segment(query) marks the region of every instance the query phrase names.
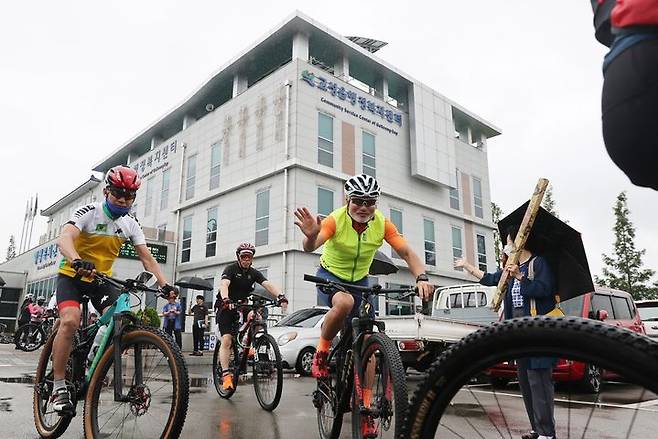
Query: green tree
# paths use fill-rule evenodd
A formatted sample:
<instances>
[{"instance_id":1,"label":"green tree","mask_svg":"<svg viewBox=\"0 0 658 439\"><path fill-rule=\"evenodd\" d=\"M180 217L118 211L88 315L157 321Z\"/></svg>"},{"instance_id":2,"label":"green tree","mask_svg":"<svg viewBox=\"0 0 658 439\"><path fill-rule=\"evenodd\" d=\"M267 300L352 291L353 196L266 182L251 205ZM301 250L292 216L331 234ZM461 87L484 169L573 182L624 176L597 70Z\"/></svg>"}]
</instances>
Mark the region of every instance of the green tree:
<instances>
[{"instance_id":1,"label":"green tree","mask_svg":"<svg viewBox=\"0 0 658 439\"><path fill-rule=\"evenodd\" d=\"M500 266L503 246L502 245L500 234L497 227L495 227L494 234L494 247L497 266ZM496 226L500 220L503 214L502 210L495 202L491 202L492 220Z\"/></svg>"},{"instance_id":2,"label":"green tree","mask_svg":"<svg viewBox=\"0 0 658 439\"><path fill-rule=\"evenodd\" d=\"M636 250L635 243L635 229L629 217L630 212L627 206L627 197L625 192L621 192L618 197L613 209L615 217L615 225L613 229L615 237L612 257L602 254L603 261L605 265L602 270L603 276L600 278L595 276L596 282L601 285L626 291L632 295L635 300L649 298L655 294L655 288L649 287L647 283L654 274L654 270L643 268L642 257L647 250Z\"/></svg>"},{"instance_id":3,"label":"green tree","mask_svg":"<svg viewBox=\"0 0 658 439\"><path fill-rule=\"evenodd\" d=\"M12 259L16 256L16 252L15 239L14 235L10 235L9 241L9 245L7 251L6 260L8 261Z\"/></svg>"},{"instance_id":4,"label":"green tree","mask_svg":"<svg viewBox=\"0 0 658 439\"><path fill-rule=\"evenodd\" d=\"M559 218L559 215L556 209L556 205L555 201L553 197L553 192L552 185L549 185L546 190L541 204L544 209L553 215L557 218Z\"/></svg>"}]
</instances>

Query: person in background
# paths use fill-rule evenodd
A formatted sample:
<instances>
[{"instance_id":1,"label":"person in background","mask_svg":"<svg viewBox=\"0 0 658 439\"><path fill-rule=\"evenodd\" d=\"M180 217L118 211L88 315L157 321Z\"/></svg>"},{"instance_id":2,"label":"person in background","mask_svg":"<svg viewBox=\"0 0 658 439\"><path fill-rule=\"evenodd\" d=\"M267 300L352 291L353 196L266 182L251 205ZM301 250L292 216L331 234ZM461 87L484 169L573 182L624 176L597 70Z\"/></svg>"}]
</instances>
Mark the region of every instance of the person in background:
<instances>
[{"instance_id":1,"label":"person in background","mask_svg":"<svg viewBox=\"0 0 658 439\"><path fill-rule=\"evenodd\" d=\"M37 324L41 323L43 319L43 315L45 310L44 303L45 305L45 297L39 296L36 303L32 303L28 305L28 309L30 313L30 321Z\"/></svg>"},{"instance_id":2,"label":"person in background","mask_svg":"<svg viewBox=\"0 0 658 439\"><path fill-rule=\"evenodd\" d=\"M168 303L163 307L164 325L164 330L169 336L174 337L177 344L182 350L181 325L181 306L176 300L176 293L170 293L168 297Z\"/></svg>"},{"instance_id":3,"label":"person in background","mask_svg":"<svg viewBox=\"0 0 658 439\"><path fill-rule=\"evenodd\" d=\"M553 274L545 258L526 249L522 249L518 265L509 265L495 273L485 273L463 259L457 259L453 265L458 268L463 268L470 274L479 279L480 285L497 286L504 270L509 273L510 279L504 299L504 318L509 319L533 315L543 315L554 309L556 305L555 295L556 285ZM552 372L557 362L557 358L547 357L532 357L517 360L518 367L517 374L525 406L532 430L522 436L522 439L555 439L554 398L554 384L552 378ZM504 249L505 255L509 256L514 248L514 242L520 226L516 225L508 228L506 232L507 243Z\"/></svg>"},{"instance_id":4,"label":"person in background","mask_svg":"<svg viewBox=\"0 0 658 439\"><path fill-rule=\"evenodd\" d=\"M209 311L203 295L196 295L196 304L190 308L190 313L187 315L193 315L193 323L192 327L194 348L192 353L189 355L196 356L202 356L204 348L204 333L208 325L208 315Z\"/></svg>"},{"instance_id":5,"label":"person in background","mask_svg":"<svg viewBox=\"0 0 658 439\"><path fill-rule=\"evenodd\" d=\"M240 243L236 249L236 261L225 268L221 276L221 282L217 297L215 308L219 310L217 321L221 337L219 353L219 357L222 368L222 386L226 390L235 388L232 378L233 375L229 365L233 337L237 336L238 324L240 316L234 303L246 300L253 292L255 283L259 283L272 297L285 313L289 301L278 287L270 281L259 271L252 266L256 248L252 243ZM250 318L251 313L243 318Z\"/></svg>"}]
</instances>

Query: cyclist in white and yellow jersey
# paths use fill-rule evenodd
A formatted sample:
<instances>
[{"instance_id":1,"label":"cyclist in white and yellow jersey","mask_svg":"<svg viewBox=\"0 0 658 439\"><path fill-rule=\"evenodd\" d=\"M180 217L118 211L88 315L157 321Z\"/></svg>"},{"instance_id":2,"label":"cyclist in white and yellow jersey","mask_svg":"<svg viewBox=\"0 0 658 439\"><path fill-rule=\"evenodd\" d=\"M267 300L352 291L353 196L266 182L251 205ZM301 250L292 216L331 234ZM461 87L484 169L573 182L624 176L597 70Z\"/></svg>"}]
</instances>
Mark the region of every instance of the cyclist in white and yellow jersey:
<instances>
[{"instance_id":1,"label":"cyclist in white and yellow jersey","mask_svg":"<svg viewBox=\"0 0 658 439\"><path fill-rule=\"evenodd\" d=\"M380 248L384 241L388 242L401 258L405 260L416 279L419 295L425 300L432 296L433 286L429 284L425 269L425 265L400 234L394 224L390 221L376 208L380 193L380 189L376 179L369 175L359 174L348 179L344 187L347 204L335 210L322 221L319 216L312 215L305 206L296 210L295 214L298 219L295 223L305 235L303 247L306 252L312 252L324 244L317 276L327 279L367 286L368 272L376 251ZM321 331L321 336L312 365L312 372L315 377L326 377L328 373L327 356L332 340L338 332L352 317L357 316L362 294L356 290L349 294L342 292L327 294L318 288L317 294L319 302L331 307L324 320ZM374 319L374 307L370 307L371 313Z\"/></svg>"},{"instance_id":2,"label":"cyclist in white and yellow jersey","mask_svg":"<svg viewBox=\"0 0 658 439\"><path fill-rule=\"evenodd\" d=\"M105 178L104 201L88 204L77 208L70 219L63 227L57 243L63 258L60 264L56 290L57 304L60 316L60 322L53 346L53 409L60 414L74 414L75 410L66 386L65 377L66 366L72 347L73 336L79 327L81 318L80 302L83 295L87 295L95 308L102 312L112 305L119 295L119 291L106 283L102 285L92 282L95 273L100 272L108 275L112 275L112 266L124 241L131 241L145 269L155 275L163 293L177 290L168 284L158 264L148 249L142 229L135 217L129 213L141 181L136 171L124 166L117 166L110 169Z\"/></svg>"}]
</instances>

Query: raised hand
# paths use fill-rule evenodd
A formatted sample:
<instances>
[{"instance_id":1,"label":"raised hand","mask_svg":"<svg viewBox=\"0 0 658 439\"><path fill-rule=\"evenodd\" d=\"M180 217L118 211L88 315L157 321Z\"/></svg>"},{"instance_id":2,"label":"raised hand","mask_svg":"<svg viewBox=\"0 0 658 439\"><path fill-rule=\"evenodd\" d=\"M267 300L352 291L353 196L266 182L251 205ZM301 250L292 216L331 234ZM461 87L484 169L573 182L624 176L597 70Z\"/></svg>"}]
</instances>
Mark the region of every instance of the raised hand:
<instances>
[{"instance_id":1,"label":"raised hand","mask_svg":"<svg viewBox=\"0 0 658 439\"><path fill-rule=\"evenodd\" d=\"M465 258L459 258L454 261L454 267L457 268L461 268L466 266L467 262Z\"/></svg>"},{"instance_id":2,"label":"raised hand","mask_svg":"<svg viewBox=\"0 0 658 439\"><path fill-rule=\"evenodd\" d=\"M295 224L299 227L302 232L307 238L314 239L319 233L321 229L321 218L310 213L310 211L305 207L296 209L294 213L298 221L295 221Z\"/></svg>"}]
</instances>

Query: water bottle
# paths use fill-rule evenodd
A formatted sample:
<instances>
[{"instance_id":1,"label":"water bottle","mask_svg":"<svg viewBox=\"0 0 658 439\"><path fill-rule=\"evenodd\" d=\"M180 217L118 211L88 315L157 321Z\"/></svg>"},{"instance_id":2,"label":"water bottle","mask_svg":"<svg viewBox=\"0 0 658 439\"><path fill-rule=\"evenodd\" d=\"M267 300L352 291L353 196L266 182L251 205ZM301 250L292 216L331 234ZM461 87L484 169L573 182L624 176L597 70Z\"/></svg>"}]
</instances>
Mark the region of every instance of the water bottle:
<instances>
[{"instance_id":1,"label":"water bottle","mask_svg":"<svg viewBox=\"0 0 658 439\"><path fill-rule=\"evenodd\" d=\"M109 326L104 325L99 328L94 339L93 344L88 355L87 360L89 366L91 365L97 352L103 336L107 330Z\"/></svg>"}]
</instances>

